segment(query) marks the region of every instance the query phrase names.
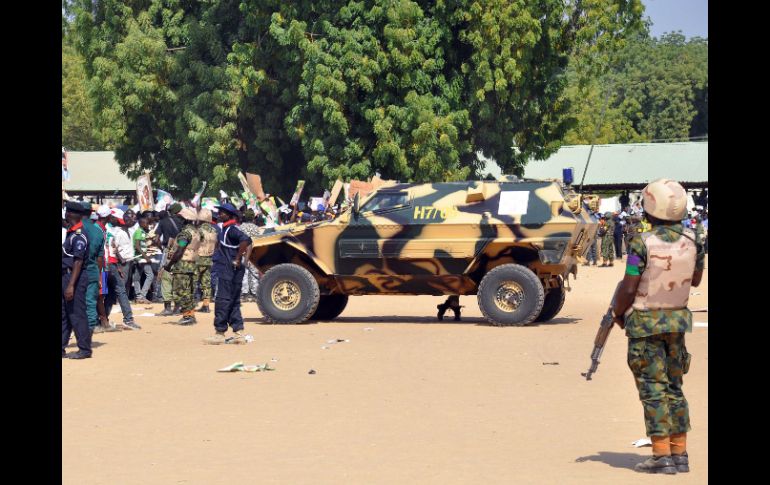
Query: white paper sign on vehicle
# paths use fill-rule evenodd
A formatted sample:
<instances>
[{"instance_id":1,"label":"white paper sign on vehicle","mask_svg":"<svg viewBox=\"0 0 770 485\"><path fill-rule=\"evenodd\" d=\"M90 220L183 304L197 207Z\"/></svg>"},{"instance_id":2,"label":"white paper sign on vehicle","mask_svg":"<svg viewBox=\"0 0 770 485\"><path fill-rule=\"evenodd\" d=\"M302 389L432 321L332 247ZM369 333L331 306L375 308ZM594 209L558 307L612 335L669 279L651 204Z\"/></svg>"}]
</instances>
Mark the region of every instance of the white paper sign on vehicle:
<instances>
[{"instance_id":1,"label":"white paper sign on vehicle","mask_svg":"<svg viewBox=\"0 0 770 485\"><path fill-rule=\"evenodd\" d=\"M498 210L498 215L522 215L527 214L529 197L530 191L501 191Z\"/></svg>"}]
</instances>

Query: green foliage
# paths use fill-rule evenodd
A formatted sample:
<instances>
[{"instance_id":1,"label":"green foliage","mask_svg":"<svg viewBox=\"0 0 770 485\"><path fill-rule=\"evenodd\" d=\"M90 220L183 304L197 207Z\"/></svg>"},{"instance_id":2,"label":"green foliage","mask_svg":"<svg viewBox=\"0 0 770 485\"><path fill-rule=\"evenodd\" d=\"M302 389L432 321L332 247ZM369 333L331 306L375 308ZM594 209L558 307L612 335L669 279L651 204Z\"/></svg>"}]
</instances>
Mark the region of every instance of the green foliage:
<instances>
[{"instance_id":1,"label":"green foliage","mask_svg":"<svg viewBox=\"0 0 770 485\"><path fill-rule=\"evenodd\" d=\"M82 57L77 53L71 45L64 43L62 47L62 141L67 150L103 150L106 146L100 139L93 123L91 100L87 95L86 80Z\"/></svg>"},{"instance_id":2,"label":"green foliage","mask_svg":"<svg viewBox=\"0 0 770 485\"><path fill-rule=\"evenodd\" d=\"M700 38L693 38L688 41L680 33L670 33L658 39L651 39L645 36L633 39L617 54L612 67L603 76L591 79L582 86L577 82L571 83L566 96L573 100L573 114L577 120L576 126L565 136L564 142L568 144L587 144L591 142L605 104L606 110L596 143L624 143L656 140L685 141L692 136L708 135L708 41ZM577 76L577 69L573 69L573 75Z\"/></svg>"},{"instance_id":3,"label":"green foliage","mask_svg":"<svg viewBox=\"0 0 770 485\"><path fill-rule=\"evenodd\" d=\"M567 90L570 60L579 57L575 79L589 79L632 33L641 31L641 0L444 0L432 1L394 0L301 1L259 0L100 0L71 1L66 11L74 13L73 35L83 58L99 136L115 142L116 159L130 176L152 169L157 185L190 193L205 179L212 189L238 190L237 170L260 173L267 191L287 195L300 177L308 181L307 190L315 193L336 179L366 178L378 172L385 178L415 181L461 180L475 175L478 165L476 150L496 159L505 172L520 171L528 158L550 155L571 127L586 122L590 114L575 113L570 104L577 98ZM599 92L584 80L582 88ZM649 130L667 130L651 124Z\"/></svg>"}]
</instances>

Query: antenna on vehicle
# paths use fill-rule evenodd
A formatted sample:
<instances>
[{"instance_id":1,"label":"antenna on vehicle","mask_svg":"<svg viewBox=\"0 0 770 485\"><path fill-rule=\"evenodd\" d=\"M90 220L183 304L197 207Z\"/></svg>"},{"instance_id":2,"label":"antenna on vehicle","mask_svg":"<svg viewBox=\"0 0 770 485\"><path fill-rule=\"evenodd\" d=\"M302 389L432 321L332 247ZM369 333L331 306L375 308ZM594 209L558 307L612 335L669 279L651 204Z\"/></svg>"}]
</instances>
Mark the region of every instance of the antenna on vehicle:
<instances>
[{"instance_id":1,"label":"antenna on vehicle","mask_svg":"<svg viewBox=\"0 0 770 485\"><path fill-rule=\"evenodd\" d=\"M593 134L592 141L587 160L581 180L580 187L578 192L579 196L579 204L582 205L583 189L584 182L595 144L596 139L598 136L605 117L606 109L608 105L611 90L612 80L610 79L607 84L607 88L603 105L599 121Z\"/></svg>"}]
</instances>

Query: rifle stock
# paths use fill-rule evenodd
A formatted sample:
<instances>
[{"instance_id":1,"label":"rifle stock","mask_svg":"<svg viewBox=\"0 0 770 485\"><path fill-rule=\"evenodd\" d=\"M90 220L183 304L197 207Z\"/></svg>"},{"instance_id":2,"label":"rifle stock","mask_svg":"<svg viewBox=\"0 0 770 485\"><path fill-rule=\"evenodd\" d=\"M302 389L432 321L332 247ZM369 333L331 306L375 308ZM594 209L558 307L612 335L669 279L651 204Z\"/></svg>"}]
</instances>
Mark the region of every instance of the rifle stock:
<instances>
[{"instance_id":1,"label":"rifle stock","mask_svg":"<svg viewBox=\"0 0 770 485\"><path fill-rule=\"evenodd\" d=\"M608 309L603 316L594 341L594 347L591 354L591 363L589 371L580 374L588 380L592 380L592 375L598 370L599 360L602 354L608 338L613 326L613 309L618 291L622 283L622 280L616 287L615 291Z\"/></svg>"}]
</instances>

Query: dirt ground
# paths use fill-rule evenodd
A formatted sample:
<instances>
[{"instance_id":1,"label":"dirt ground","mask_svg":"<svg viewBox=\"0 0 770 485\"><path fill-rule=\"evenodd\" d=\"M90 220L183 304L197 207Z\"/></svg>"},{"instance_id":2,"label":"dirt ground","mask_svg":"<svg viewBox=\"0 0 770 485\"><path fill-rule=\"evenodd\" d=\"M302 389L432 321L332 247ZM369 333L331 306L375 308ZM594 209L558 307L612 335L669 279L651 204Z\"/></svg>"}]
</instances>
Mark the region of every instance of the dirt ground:
<instances>
[{"instance_id":1,"label":"dirt ground","mask_svg":"<svg viewBox=\"0 0 770 485\"><path fill-rule=\"evenodd\" d=\"M630 443L645 436L641 405L625 357L627 339L618 328L613 329L598 372L589 383L579 375L587 370L596 328L625 267L617 263L613 268L581 267L561 313L549 324L504 328L486 325L474 297L461 297L463 322L434 320L439 297L415 296L353 297L337 322L288 326L263 324L255 302L242 305L247 331L256 339L248 345L203 346L201 339L213 333L213 314L198 314L199 324L190 328L170 325L165 317L136 317L143 330L94 335L94 359L62 362L63 484L394 484L502 483L511 484L708 483L708 313L694 313L694 322L703 322L686 339L693 360L684 388L690 407L693 429L688 438L692 473L669 477L636 474L631 467L651 453L651 448L634 448ZM238 361L248 364L269 363L276 371L256 373L217 373L217 369ZM690 309L707 307L708 269L701 286L692 290ZM134 306L135 315L161 310L161 304L152 307ZM330 339L350 339L346 342L327 344Z\"/></svg>"}]
</instances>

